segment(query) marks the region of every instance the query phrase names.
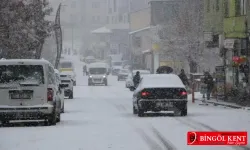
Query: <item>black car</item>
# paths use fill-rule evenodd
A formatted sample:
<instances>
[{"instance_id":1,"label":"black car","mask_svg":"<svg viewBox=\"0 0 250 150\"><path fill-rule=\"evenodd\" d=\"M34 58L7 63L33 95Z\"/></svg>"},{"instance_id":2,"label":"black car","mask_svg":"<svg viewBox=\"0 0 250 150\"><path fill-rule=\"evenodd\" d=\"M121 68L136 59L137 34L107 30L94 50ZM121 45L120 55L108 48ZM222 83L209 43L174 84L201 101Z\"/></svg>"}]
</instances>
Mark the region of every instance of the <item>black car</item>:
<instances>
[{"instance_id":1,"label":"black car","mask_svg":"<svg viewBox=\"0 0 250 150\"><path fill-rule=\"evenodd\" d=\"M175 115L186 116L187 114L187 92L182 82L178 76L173 74L154 74L150 75L147 75L143 76L137 89L132 88L131 86L131 91L135 91L133 97L133 113L136 114L141 117L146 112L151 111L155 112L166 111L173 111Z\"/></svg>"}]
</instances>

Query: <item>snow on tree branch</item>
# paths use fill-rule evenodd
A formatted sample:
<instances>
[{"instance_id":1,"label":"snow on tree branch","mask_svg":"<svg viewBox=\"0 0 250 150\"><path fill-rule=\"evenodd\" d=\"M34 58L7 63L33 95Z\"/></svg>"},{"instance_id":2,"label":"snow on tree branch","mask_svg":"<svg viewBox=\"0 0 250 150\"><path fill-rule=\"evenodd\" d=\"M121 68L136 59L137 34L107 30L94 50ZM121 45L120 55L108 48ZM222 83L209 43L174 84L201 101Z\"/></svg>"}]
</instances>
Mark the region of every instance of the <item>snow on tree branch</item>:
<instances>
[{"instance_id":1,"label":"snow on tree branch","mask_svg":"<svg viewBox=\"0 0 250 150\"><path fill-rule=\"evenodd\" d=\"M191 69L195 66L191 66L191 64L197 64L202 56L203 46L203 1L191 0L185 0L178 4L178 7L175 7L173 11L174 12L170 20L165 23L159 33L160 38L161 36L163 50L170 55L175 55L182 59L186 59L190 64L190 70L195 71L197 69Z\"/></svg>"},{"instance_id":2,"label":"snow on tree branch","mask_svg":"<svg viewBox=\"0 0 250 150\"><path fill-rule=\"evenodd\" d=\"M2 36L0 36L0 47L3 51L2 56L8 58L33 58L39 55L45 38L49 36L51 31L51 25L50 21L45 20L45 16L51 14L52 10L49 6L47 0L38 0L28 1L26 0L20 1L2 0L0 7L0 23L1 21L0 28L0 32Z\"/></svg>"}]
</instances>

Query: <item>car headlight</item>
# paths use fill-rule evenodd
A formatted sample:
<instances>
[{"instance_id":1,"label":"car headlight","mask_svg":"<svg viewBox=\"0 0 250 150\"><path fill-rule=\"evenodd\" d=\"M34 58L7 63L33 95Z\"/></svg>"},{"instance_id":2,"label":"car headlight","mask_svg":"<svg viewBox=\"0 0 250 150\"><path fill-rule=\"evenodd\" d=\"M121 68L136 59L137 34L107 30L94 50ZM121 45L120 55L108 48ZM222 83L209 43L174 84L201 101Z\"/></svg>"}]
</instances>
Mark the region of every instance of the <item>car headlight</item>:
<instances>
[{"instance_id":1,"label":"car headlight","mask_svg":"<svg viewBox=\"0 0 250 150\"><path fill-rule=\"evenodd\" d=\"M92 76L89 76L89 78L92 78Z\"/></svg>"},{"instance_id":2,"label":"car headlight","mask_svg":"<svg viewBox=\"0 0 250 150\"><path fill-rule=\"evenodd\" d=\"M103 78L106 78L106 76L103 76Z\"/></svg>"},{"instance_id":3,"label":"car headlight","mask_svg":"<svg viewBox=\"0 0 250 150\"><path fill-rule=\"evenodd\" d=\"M73 76L69 75L67 76L70 78Z\"/></svg>"}]
</instances>

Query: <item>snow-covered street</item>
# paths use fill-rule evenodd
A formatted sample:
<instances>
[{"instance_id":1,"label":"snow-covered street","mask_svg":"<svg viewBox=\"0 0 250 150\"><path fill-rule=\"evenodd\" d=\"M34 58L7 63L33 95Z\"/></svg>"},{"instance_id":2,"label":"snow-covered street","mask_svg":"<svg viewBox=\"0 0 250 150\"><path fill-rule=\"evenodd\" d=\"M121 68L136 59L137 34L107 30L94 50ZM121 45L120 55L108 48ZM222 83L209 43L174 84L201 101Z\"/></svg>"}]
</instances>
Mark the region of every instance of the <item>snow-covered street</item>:
<instances>
[{"instance_id":1,"label":"snow-covered street","mask_svg":"<svg viewBox=\"0 0 250 150\"><path fill-rule=\"evenodd\" d=\"M0 128L0 150L90 150L165 150L164 145L170 147L169 149L187 150L204 149L216 149L220 150L227 149L239 149L245 150L250 148L231 147L219 146L221 147L187 146L186 139L186 135L188 131L208 131L215 130L246 131L250 132L250 113L242 110L229 109L210 106L202 106L195 104L189 103L188 113L188 117L176 117L157 115L150 115L140 118L132 114L132 92L125 88L125 82L118 82L116 77L112 76L109 77L109 86L87 86L87 77L82 76L81 68L80 67L77 76L77 85L74 89L74 100L65 99L65 112L62 116L61 122L54 126L43 126L38 124L34 126L16 125L13 127L4 127ZM163 137L161 142L160 137Z\"/></svg>"}]
</instances>

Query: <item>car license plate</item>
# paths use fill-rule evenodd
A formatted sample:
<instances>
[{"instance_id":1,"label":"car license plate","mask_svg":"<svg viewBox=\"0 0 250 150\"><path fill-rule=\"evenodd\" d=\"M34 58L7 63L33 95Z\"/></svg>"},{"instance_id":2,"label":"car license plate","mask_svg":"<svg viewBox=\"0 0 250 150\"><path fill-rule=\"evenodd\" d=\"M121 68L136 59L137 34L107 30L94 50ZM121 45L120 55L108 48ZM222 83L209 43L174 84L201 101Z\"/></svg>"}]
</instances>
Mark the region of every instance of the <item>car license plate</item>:
<instances>
[{"instance_id":1,"label":"car license plate","mask_svg":"<svg viewBox=\"0 0 250 150\"><path fill-rule=\"evenodd\" d=\"M173 107L173 103L171 102L166 102L161 104L163 105L161 106L166 107Z\"/></svg>"},{"instance_id":2,"label":"car license plate","mask_svg":"<svg viewBox=\"0 0 250 150\"><path fill-rule=\"evenodd\" d=\"M12 95L11 93L11 99L31 99L31 95L26 93L19 93L21 94L17 93L13 93Z\"/></svg>"}]
</instances>

